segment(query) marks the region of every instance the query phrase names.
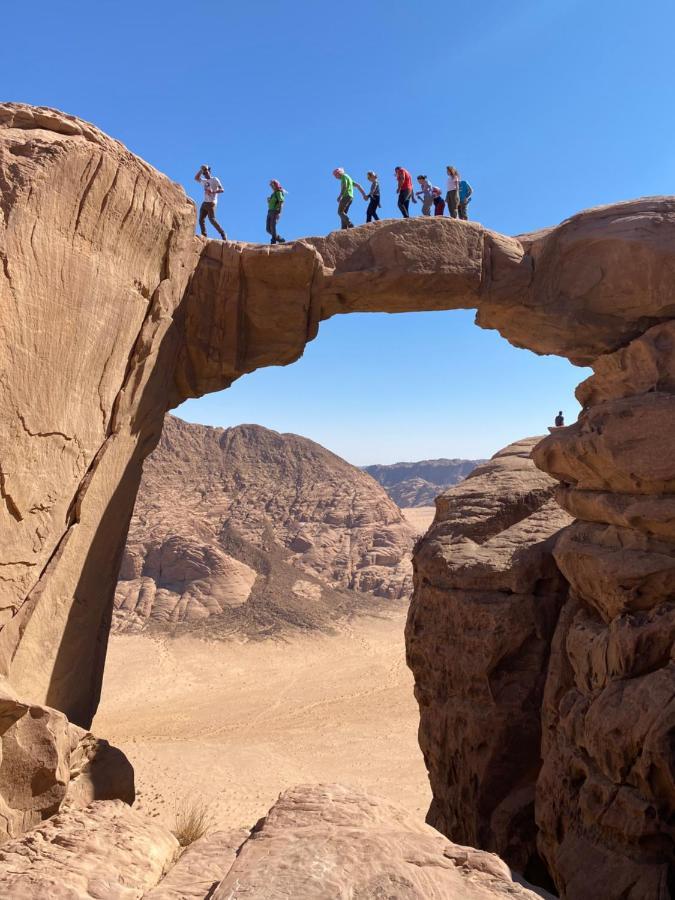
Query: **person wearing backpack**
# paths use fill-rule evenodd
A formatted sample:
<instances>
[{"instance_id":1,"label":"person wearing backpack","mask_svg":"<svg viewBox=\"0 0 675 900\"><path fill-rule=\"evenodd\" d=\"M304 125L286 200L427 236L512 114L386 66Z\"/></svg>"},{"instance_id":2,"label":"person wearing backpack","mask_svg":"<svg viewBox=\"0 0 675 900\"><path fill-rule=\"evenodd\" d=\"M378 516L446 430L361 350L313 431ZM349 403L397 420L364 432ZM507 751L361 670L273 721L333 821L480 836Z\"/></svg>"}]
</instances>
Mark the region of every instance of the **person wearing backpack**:
<instances>
[{"instance_id":1,"label":"person wearing backpack","mask_svg":"<svg viewBox=\"0 0 675 900\"><path fill-rule=\"evenodd\" d=\"M409 171L402 167L398 166L394 169L397 181L398 207L404 218L409 218L409 206L411 199L413 203L417 202L413 192L413 186L412 177Z\"/></svg>"},{"instance_id":2,"label":"person wearing backpack","mask_svg":"<svg viewBox=\"0 0 675 900\"><path fill-rule=\"evenodd\" d=\"M468 205L471 200L473 191L471 185L465 180L460 180L459 185L459 218L463 220L468 220Z\"/></svg>"},{"instance_id":3,"label":"person wearing backpack","mask_svg":"<svg viewBox=\"0 0 675 900\"><path fill-rule=\"evenodd\" d=\"M338 197L338 213L341 224L341 229L349 229L354 227L348 215L349 209L353 201L354 193L354 184L353 180L345 171L341 166L333 170L333 176L340 181L341 185Z\"/></svg>"},{"instance_id":4,"label":"person wearing backpack","mask_svg":"<svg viewBox=\"0 0 675 900\"><path fill-rule=\"evenodd\" d=\"M271 237L270 244L285 243L285 240L277 234L277 226L282 210L285 199L285 192L279 181L272 179L269 184L272 189L272 193L268 198L268 208L266 224L266 231Z\"/></svg>"},{"instance_id":5,"label":"person wearing backpack","mask_svg":"<svg viewBox=\"0 0 675 900\"><path fill-rule=\"evenodd\" d=\"M446 201L448 209L448 214L453 218L458 218L459 194L459 188L460 178L459 173L455 167L451 166L446 166L447 176L447 184Z\"/></svg>"}]
</instances>

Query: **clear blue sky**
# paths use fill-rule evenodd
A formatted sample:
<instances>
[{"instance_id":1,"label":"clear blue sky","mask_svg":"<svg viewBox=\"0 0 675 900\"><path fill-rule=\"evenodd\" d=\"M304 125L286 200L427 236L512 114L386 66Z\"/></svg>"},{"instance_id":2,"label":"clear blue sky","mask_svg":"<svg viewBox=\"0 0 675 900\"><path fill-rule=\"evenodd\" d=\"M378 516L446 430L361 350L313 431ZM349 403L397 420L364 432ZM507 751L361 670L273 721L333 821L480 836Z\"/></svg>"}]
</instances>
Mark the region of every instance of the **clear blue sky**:
<instances>
[{"instance_id":1,"label":"clear blue sky","mask_svg":"<svg viewBox=\"0 0 675 900\"><path fill-rule=\"evenodd\" d=\"M512 234L552 224L585 207L648 194L672 193L675 175L672 42L675 31L675 3L659 0L640 5L626 0L422 0L350 0L335 4L312 0L249 0L245 3L101 0L97 3L36 1L27 6L12 3L4 9L0 80L3 98L58 107L93 121L199 197L192 176L201 162L210 162L226 188L218 214L231 237L262 241L268 179L278 177L289 191L281 232L288 238L326 232L336 226L334 166L343 165L358 179L371 167L381 172L385 214L396 214L392 170L398 163L441 182L446 163L454 163L475 187L471 216L498 230ZM471 313L350 316L328 321L299 364L283 369L266 369L240 380L230 391L187 403L178 413L193 421L225 425L246 421L307 435L359 464L439 456L486 456L514 438L542 432L561 406L572 420L578 412L572 389L587 373L555 358L538 358L472 326ZM354 219L363 217L364 204L354 201Z\"/></svg>"}]
</instances>

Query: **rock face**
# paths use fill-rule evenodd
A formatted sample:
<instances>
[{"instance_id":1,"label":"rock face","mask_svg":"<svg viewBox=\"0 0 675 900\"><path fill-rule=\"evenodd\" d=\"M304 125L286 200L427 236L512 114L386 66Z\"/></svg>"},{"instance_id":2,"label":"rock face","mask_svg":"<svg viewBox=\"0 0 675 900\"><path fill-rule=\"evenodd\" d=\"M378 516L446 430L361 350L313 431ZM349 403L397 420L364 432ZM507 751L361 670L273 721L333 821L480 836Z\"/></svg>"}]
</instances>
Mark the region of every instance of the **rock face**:
<instances>
[{"instance_id":1,"label":"rock face","mask_svg":"<svg viewBox=\"0 0 675 900\"><path fill-rule=\"evenodd\" d=\"M0 674L27 706L51 706L87 728L98 702L114 590L143 460L158 441L165 412L186 398L221 388L261 366L287 364L297 359L324 319L341 312L476 308L478 326L497 329L511 344L593 365L597 373L582 390L585 408L579 423L548 437L535 452L536 463L562 481L559 499L580 519L557 544L555 558L572 588L557 625L544 702L544 760L537 797L538 845L561 891L580 900L602 893L627 900L670 892L675 864L672 829L675 806L669 717L673 680L667 622L673 598L673 320L675 316L675 198L650 198L587 211L541 233L512 238L448 218L387 221L272 248L195 239L193 206L182 190L94 127L52 110L3 103L0 107L0 447L0 565Z\"/></svg>"},{"instance_id":2,"label":"rock face","mask_svg":"<svg viewBox=\"0 0 675 900\"><path fill-rule=\"evenodd\" d=\"M612 878L612 898L670 898L675 891L675 753L673 743L675 720L673 641L675 633L675 322L655 326L617 352L598 359L594 375L578 388L578 398L586 406L577 423L548 437L534 451L535 462L562 480L557 501L580 519L563 532L553 554L570 587L571 594L556 629L543 709L543 766L537 787L537 814L542 852L564 895L585 900L606 894L608 872ZM578 861L586 860L583 874Z\"/></svg>"},{"instance_id":3,"label":"rock face","mask_svg":"<svg viewBox=\"0 0 675 900\"><path fill-rule=\"evenodd\" d=\"M143 459L161 432L167 365L178 344L171 320L197 258L193 237L194 208L180 188L95 128L53 111L4 104L0 109L0 302L2 321L0 400L1 491L0 518L2 577L0 611L0 670L24 700L61 709L74 721L87 727L97 703L111 615L111 590L118 571Z\"/></svg>"},{"instance_id":4,"label":"rock face","mask_svg":"<svg viewBox=\"0 0 675 900\"><path fill-rule=\"evenodd\" d=\"M249 622L253 633L287 625L314 626L367 602L367 597L351 597L349 592L370 593L389 599L408 598L412 585L411 551L414 533L394 504L372 478L312 441L295 435L283 435L251 424L225 430L190 424L167 416L161 441L147 461L131 525L115 599L114 627L125 630L204 623L207 618L241 629Z\"/></svg>"},{"instance_id":5,"label":"rock face","mask_svg":"<svg viewBox=\"0 0 675 900\"><path fill-rule=\"evenodd\" d=\"M407 660L415 676L415 693L420 706L420 740L434 796L427 821L454 840L498 852L510 865L534 879L541 869L537 848L534 803L535 784L540 764L541 707L552 634L568 588L551 557L559 530L572 520L553 501L556 481L536 469L528 454L540 439L532 438L507 447L438 498L435 522L415 550L415 587L406 630Z\"/></svg>"},{"instance_id":6,"label":"rock face","mask_svg":"<svg viewBox=\"0 0 675 900\"><path fill-rule=\"evenodd\" d=\"M445 490L463 480L474 468L485 460L439 459L408 463L398 463L390 465L370 465L363 469L379 482L398 506L406 508L424 506L432 506L437 496Z\"/></svg>"}]
</instances>

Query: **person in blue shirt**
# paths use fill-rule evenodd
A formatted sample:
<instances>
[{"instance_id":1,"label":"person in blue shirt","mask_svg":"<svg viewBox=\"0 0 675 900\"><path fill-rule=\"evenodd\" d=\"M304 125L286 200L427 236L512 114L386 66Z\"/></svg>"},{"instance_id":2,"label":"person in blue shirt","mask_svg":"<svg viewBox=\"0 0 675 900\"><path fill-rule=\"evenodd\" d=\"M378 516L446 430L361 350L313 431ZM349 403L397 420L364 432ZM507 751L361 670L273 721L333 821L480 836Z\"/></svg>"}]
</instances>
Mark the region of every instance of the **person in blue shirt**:
<instances>
[{"instance_id":1,"label":"person in blue shirt","mask_svg":"<svg viewBox=\"0 0 675 900\"><path fill-rule=\"evenodd\" d=\"M460 219L464 220L468 220L468 212L467 208L472 196L473 191L471 185L465 180L461 180L459 183L459 206L458 210Z\"/></svg>"}]
</instances>

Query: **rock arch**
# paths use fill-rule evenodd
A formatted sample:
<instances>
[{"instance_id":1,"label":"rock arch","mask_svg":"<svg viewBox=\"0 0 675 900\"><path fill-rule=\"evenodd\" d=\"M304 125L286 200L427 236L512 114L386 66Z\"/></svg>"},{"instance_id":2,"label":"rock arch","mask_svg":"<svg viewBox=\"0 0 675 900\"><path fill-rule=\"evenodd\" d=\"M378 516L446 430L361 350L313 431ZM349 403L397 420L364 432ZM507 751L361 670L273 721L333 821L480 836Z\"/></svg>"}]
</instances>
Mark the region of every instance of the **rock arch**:
<instances>
[{"instance_id":1,"label":"rock arch","mask_svg":"<svg viewBox=\"0 0 675 900\"><path fill-rule=\"evenodd\" d=\"M672 716L670 653L675 582L675 291L675 198L651 198L583 212L552 229L512 239L479 226L447 219L388 221L274 248L207 241L194 236L194 208L181 189L93 126L52 110L5 103L0 106L0 530L0 673L8 693L62 710L76 723L88 726L98 703L115 580L144 459L158 440L165 412L183 399L226 387L247 371L297 360L325 318L347 312L477 308L477 325L496 329L514 345L592 365L597 373L579 389L585 408L579 422L545 440L534 453L537 464L563 482L558 501L581 520L566 531L555 556L573 591L558 633L562 686L576 691L585 710L603 696L615 718L606 740L625 745L619 700L630 688L645 720L640 766L626 774L626 754L591 745L578 754L568 732L586 719L552 721L548 739L563 776L582 764L605 778L593 795L609 823L618 803L634 806L644 820L626 853L643 853L639 863L664 884L672 853L673 765L664 717ZM550 863L562 881L567 875L553 828L562 823L599 868L608 867L611 827L578 826L589 809L570 788L571 819L563 809L541 823ZM606 662L595 669L585 664L600 654Z\"/></svg>"}]
</instances>

